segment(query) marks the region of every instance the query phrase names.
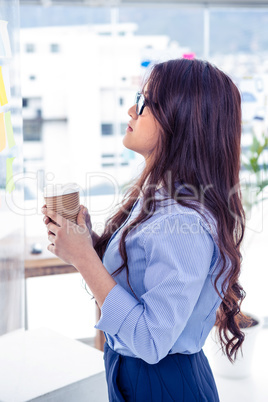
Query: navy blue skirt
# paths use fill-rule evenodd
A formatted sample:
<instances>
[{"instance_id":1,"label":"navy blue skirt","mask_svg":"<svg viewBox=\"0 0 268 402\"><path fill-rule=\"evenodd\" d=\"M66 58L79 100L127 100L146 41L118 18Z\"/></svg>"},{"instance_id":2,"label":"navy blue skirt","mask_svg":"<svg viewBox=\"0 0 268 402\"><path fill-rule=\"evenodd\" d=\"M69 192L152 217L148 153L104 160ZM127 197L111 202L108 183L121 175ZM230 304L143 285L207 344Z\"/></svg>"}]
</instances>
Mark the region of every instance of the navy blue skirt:
<instances>
[{"instance_id":1,"label":"navy blue skirt","mask_svg":"<svg viewBox=\"0 0 268 402\"><path fill-rule=\"evenodd\" d=\"M110 402L122 402L126 401L133 402L194 402L198 401L215 402L219 402L219 397L213 375L207 359L202 350L197 353L188 355L184 354L170 354L156 364L149 364L141 359L121 355L113 351L106 342L104 346L104 357L109 399Z\"/></svg>"}]
</instances>

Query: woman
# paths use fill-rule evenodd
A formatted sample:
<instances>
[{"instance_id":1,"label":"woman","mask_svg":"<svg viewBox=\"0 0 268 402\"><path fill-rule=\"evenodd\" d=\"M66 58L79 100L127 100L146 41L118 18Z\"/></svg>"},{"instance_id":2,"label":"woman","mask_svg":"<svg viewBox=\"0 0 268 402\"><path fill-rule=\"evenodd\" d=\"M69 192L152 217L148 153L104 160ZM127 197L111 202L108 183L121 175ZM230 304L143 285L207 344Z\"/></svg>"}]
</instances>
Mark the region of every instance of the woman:
<instances>
[{"instance_id":1,"label":"woman","mask_svg":"<svg viewBox=\"0 0 268 402\"><path fill-rule=\"evenodd\" d=\"M130 119L123 142L126 147L143 155L146 163L142 174L126 195L122 206L107 223L101 238L93 232L87 211L82 205L78 218L78 226L69 223L58 215L43 208L44 220L47 226L50 251L78 269L91 290L101 311L101 318L95 327L105 332L106 339L104 355L109 396L110 401L219 401L218 394L209 364L202 350L206 338L217 319L221 343L229 359L233 360L244 339L238 323L241 319L240 306L244 293L238 282L241 258L239 249L244 233L244 212L242 207L239 186L241 122L241 108L239 91L229 77L206 61L179 59L158 64L154 66L141 92L137 94L136 103L128 111ZM52 218L59 226L52 223Z\"/></svg>"}]
</instances>

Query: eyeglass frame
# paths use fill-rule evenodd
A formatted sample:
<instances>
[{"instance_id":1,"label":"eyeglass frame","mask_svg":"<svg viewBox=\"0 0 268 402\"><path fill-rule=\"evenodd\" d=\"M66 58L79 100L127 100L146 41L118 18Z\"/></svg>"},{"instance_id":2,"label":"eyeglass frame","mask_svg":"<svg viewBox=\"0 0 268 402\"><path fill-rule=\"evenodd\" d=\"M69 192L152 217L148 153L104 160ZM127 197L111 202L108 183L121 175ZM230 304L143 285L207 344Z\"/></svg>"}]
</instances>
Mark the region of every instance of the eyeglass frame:
<instances>
[{"instance_id":1,"label":"eyeglass frame","mask_svg":"<svg viewBox=\"0 0 268 402\"><path fill-rule=\"evenodd\" d=\"M146 100L144 94L141 92L137 92L135 98L136 109L136 113L138 116L142 114L145 106L146 106ZM141 106L139 109L139 104L140 100L142 102Z\"/></svg>"}]
</instances>

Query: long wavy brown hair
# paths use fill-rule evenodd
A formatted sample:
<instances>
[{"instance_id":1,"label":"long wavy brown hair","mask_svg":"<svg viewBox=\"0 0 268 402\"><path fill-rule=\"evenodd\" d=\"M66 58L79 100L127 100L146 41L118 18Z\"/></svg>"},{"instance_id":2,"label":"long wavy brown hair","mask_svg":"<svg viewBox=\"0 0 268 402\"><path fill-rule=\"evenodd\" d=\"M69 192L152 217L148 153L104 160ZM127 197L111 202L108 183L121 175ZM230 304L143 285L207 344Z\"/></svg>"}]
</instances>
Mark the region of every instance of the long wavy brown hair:
<instances>
[{"instance_id":1,"label":"long wavy brown hair","mask_svg":"<svg viewBox=\"0 0 268 402\"><path fill-rule=\"evenodd\" d=\"M240 328L239 322L246 319L240 311L240 305L246 294L239 283L241 263L240 245L244 235L245 217L242 205L239 181L241 129L241 100L239 91L231 79L216 67L205 61L199 60L176 59L154 65L143 86L147 83L146 94L146 105L160 124L161 130L158 142L150 156L150 162L126 193L118 212L107 221L104 232L95 245L96 251L101 259L112 235L125 221L138 197L142 194L144 206L138 217L130 224L126 224L122 232L119 248L123 263L114 271L113 276L126 269L128 283L133 293L129 277L128 259L125 243L126 236L132 229L148 219L154 212L157 206L155 194L157 188L160 184L167 190L170 197L174 199L181 205L192 208L202 213L204 208L210 212L217 222L217 242L220 253L220 262L219 271L214 282L214 286L222 301L217 313L216 323L222 347L230 361L234 360L238 351L244 340L244 335ZM179 192L176 182L184 183ZM218 290L217 283L221 277L221 286ZM193 202L193 189L196 198L198 202Z\"/></svg>"}]
</instances>

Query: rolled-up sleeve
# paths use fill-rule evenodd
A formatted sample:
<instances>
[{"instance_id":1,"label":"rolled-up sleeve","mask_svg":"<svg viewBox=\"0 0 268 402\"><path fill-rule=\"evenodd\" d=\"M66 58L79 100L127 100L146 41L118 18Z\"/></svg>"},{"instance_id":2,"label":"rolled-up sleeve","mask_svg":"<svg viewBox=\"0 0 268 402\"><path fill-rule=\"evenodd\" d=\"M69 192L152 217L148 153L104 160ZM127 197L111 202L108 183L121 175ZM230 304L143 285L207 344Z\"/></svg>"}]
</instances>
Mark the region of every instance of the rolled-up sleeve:
<instances>
[{"instance_id":1,"label":"rolled-up sleeve","mask_svg":"<svg viewBox=\"0 0 268 402\"><path fill-rule=\"evenodd\" d=\"M183 330L197 302L203 286L209 272L214 248L214 243L209 233L205 230L196 216L192 215L177 214L160 219L156 231L152 227L143 232L143 244L146 261L144 280L145 293L137 300L133 295L118 284L109 292L101 308L101 317L96 327L121 340L131 351L134 355L152 364L156 363L161 359L166 356Z\"/></svg>"}]
</instances>

